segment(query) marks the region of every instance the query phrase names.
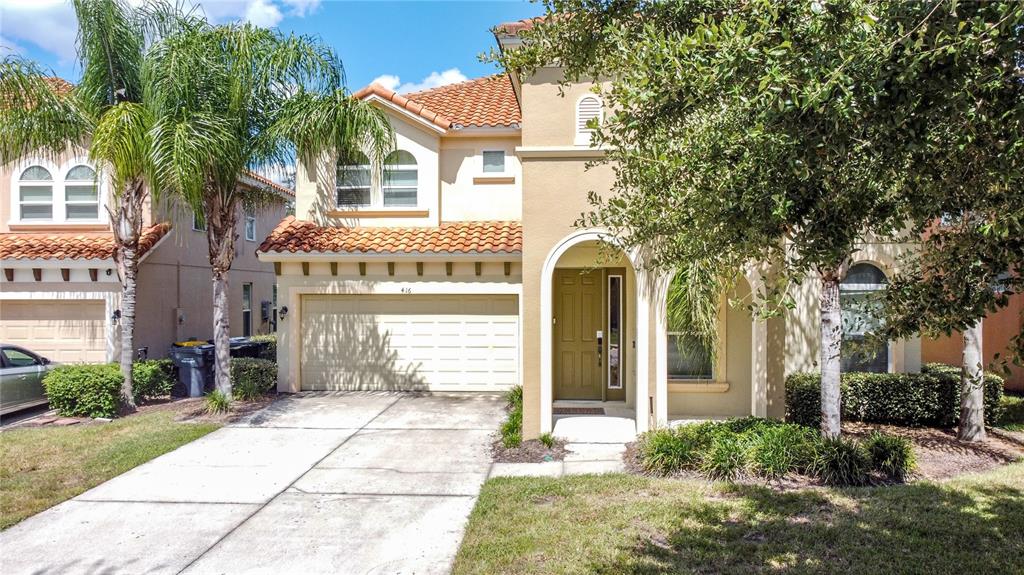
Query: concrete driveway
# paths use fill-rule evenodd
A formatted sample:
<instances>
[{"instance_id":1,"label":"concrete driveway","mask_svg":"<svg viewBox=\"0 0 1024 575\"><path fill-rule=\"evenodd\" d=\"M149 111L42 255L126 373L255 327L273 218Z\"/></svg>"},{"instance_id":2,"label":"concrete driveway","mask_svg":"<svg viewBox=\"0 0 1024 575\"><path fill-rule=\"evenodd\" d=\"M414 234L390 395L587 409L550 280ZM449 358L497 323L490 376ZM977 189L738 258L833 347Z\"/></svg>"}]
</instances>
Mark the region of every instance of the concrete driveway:
<instances>
[{"instance_id":1,"label":"concrete driveway","mask_svg":"<svg viewBox=\"0 0 1024 575\"><path fill-rule=\"evenodd\" d=\"M503 417L501 397L487 394L412 394L358 392L350 393L306 393L284 398L240 423L219 430L130 471L0 533L0 571L5 575L91 573L254 573L311 575L321 573L447 573L460 543L465 524L490 465L487 441Z\"/></svg>"}]
</instances>

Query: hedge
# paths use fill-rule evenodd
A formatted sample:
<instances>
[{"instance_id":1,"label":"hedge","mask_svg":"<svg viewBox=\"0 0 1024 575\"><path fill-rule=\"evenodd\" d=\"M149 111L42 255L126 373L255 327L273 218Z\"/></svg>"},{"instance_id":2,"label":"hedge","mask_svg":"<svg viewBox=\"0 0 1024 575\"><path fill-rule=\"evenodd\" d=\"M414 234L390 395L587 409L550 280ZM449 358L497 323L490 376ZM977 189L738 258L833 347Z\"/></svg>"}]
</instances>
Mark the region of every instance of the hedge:
<instances>
[{"instance_id":1,"label":"hedge","mask_svg":"<svg viewBox=\"0 0 1024 575\"><path fill-rule=\"evenodd\" d=\"M233 397L242 400L253 400L269 393L275 389L277 380L277 364L269 360L254 358L232 358L230 364Z\"/></svg>"},{"instance_id":2,"label":"hedge","mask_svg":"<svg viewBox=\"0 0 1024 575\"><path fill-rule=\"evenodd\" d=\"M175 382L174 365L169 359L157 359L135 362L132 367L133 381L133 395L136 403L148 399L170 395Z\"/></svg>"},{"instance_id":3,"label":"hedge","mask_svg":"<svg viewBox=\"0 0 1024 575\"><path fill-rule=\"evenodd\" d=\"M855 372L841 374L841 416L844 420L918 427L922 426L951 427L958 423L960 407L960 368L939 364L926 364L920 373L877 373ZM816 427L820 425L820 373L795 373L786 379L786 421ZM1000 403L1003 392L1003 379L995 375L985 374L985 420L988 425L997 424L1000 414Z\"/></svg>"},{"instance_id":4,"label":"hedge","mask_svg":"<svg viewBox=\"0 0 1024 575\"><path fill-rule=\"evenodd\" d=\"M277 362L277 342L276 335L272 334L267 334L263 335L256 335L251 337L250 341L257 343L265 343L266 345L261 347L259 358L275 362Z\"/></svg>"},{"instance_id":5,"label":"hedge","mask_svg":"<svg viewBox=\"0 0 1024 575\"><path fill-rule=\"evenodd\" d=\"M50 405L63 416L82 417L113 417L117 414L121 387L124 379L117 364L77 364L57 366L45 375L43 382Z\"/></svg>"}]
</instances>

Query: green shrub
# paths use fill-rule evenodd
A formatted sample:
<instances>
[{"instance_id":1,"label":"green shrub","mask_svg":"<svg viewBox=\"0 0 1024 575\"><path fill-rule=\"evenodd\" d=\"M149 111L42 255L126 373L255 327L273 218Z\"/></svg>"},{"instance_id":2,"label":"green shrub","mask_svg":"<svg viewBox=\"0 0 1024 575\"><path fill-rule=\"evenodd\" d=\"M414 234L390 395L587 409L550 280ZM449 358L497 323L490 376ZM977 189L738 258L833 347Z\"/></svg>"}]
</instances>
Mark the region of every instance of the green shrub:
<instances>
[{"instance_id":1,"label":"green shrub","mask_svg":"<svg viewBox=\"0 0 1024 575\"><path fill-rule=\"evenodd\" d=\"M137 403L143 400L170 395L174 382L174 365L169 359L155 359L135 362L132 367L132 376L133 382L132 389L134 398Z\"/></svg>"},{"instance_id":2,"label":"green shrub","mask_svg":"<svg viewBox=\"0 0 1024 575\"><path fill-rule=\"evenodd\" d=\"M843 374L841 382L841 418L850 421L860 421L908 426L927 426L948 427L956 425L959 419L959 398L960 382L959 369L930 363L918 374L913 373L903 374L852 372ZM820 375L816 373L796 373L786 379L786 420L813 428L820 425ZM998 421L1003 383L998 376L987 374L985 380L985 421L990 424Z\"/></svg>"},{"instance_id":3,"label":"green shrub","mask_svg":"<svg viewBox=\"0 0 1024 575\"><path fill-rule=\"evenodd\" d=\"M218 390L214 390L206 396L206 411L211 414L226 413L230 407L230 402L225 394Z\"/></svg>"},{"instance_id":4,"label":"green shrub","mask_svg":"<svg viewBox=\"0 0 1024 575\"><path fill-rule=\"evenodd\" d=\"M95 417L113 417L117 414L121 389L124 379L117 364L81 364L79 365L61 365L48 372L44 378L43 382L50 405L64 416Z\"/></svg>"},{"instance_id":5,"label":"green shrub","mask_svg":"<svg viewBox=\"0 0 1024 575\"><path fill-rule=\"evenodd\" d=\"M810 463L814 450L814 444L817 439L817 431L795 424L781 424L763 428L759 434L752 438L747 454L747 466L751 473L767 479L778 479L790 473L804 471Z\"/></svg>"},{"instance_id":6,"label":"green shrub","mask_svg":"<svg viewBox=\"0 0 1024 575\"><path fill-rule=\"evenodd\" d=\"M251 342L266 343L266 345L261 347L259 358L275 362L277 362L277 340L275 334L266 334L262 335L255 335L250 338Z\"/></svg>"},{"instance_id":7,"label":"green shrub","mask_svg":"<svg viewBox=\"0 0 1024 575\"><path fill-rule=\"evenodd\" d=\"M509 448L518 447L522 441L523 394L521 386L515 386L506 393L506 397L508 412L507 418L502 424L500 428L500 433L504 447Z\"/></svg>"},{"instance_id":8,"label":"green shrub","mask_svg":"<svg viewBox=\"0 0 1024 575\"><path fill-rule=\"evenodd\" d=\"M746 466L746 453L748 437L742 434L727 432L716 434L710 445L702 455L699 468L702 473L712 479L719 480L732 481L741 475Z\"/></svg>"},{"instance_id":9,"label":"green shrub","mask_svg":"<svg viewBox=\"0 0 1024 575\"><path fill-rule=\"evenodd\" d=\"M821 438L815 443L814 450L808 470L810 474L820 479L827 485L839 486L862 485L866 483L871 466L870 457L862 444L852 439L839 438Z\"/></svg>"},{"instance_id":10,"label":"green shrub","mask_svg":"<svg viewBox=\"0 0 1024 575\"><path fill-rule=\"evenodd\" d=\"M682 425L674 428L664 428L653 430L642 435L637 443L641 466L648 472L665 475L684 470L694 470L699 466L704 452L712 442L718 425L712 422Z\"/></svg>"},{"instance_id":11,"label":"green shrub","mask_svg":"<svg viewBox=\"0 0 1024 575\"><path fill-rule=\"evenodd\" d=\"M550 432L546 432L539 435L538 439L545 447L550 448L554 447L555 443L555 438Z\"/></svg>"},{"instance_id":12,"label":"green shrub","mask_svg":"<svg viewBox=\"0 0 1024 575\"><path fill-rule=\"evenodd\" d=\"M234 398L245 401L252 401L272 392L276 388L277 374L277 364L269 360L253 358L231 358L230 367L232 386L232 394Z\"/></svg>"},{"instance_id":13,"label":"green shrub","mask_svg":"<svg viewBox=\"0 0 1024 575\"><path fill-rule=\"evenodd\" d=\"M916 468L916 460L911 443L905 438L882 433L875 430L864 442L864 446L870 458L872 469L894 480L902 481Z\"/></svg>"}]
</instances>

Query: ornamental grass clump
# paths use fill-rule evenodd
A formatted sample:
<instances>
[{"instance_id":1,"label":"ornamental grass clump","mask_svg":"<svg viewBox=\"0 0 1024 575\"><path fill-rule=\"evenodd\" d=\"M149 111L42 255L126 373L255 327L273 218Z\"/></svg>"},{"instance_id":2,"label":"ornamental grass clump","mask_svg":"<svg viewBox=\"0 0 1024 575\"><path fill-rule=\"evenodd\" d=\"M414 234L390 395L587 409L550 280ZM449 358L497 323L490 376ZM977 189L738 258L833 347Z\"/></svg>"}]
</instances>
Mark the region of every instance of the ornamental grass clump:
<instances>
[{"instance_id":1,"label":"ornamental grass clump","mask_svg":"<svg viewBox=\"0 0 1024 575\"><path fill-rule=\"evenodd\" d=\"M521 386L515 386L507 392L506 397L508 414L506 419L502 424L500 428L500 432L502 443L505 448L511 448L520 446L522 442L523 393Z\"/></svg>"},{"instance_id":2,"label":"ornamental grass clump","mask_svg":"<svg viewBox=\"0 0 1024 575\"><path fill-rule=\"evenodd\" d=\"M815 445L814 452L808 470L810 474L828 485L837 486L854 486L863 485L868 482L871 465L870 455L864 445L855 440L842 437L832 438L821 437Z\"/></svg>"},{"instance_id":3,"label":"ornamental grass clump","mask_svg":"<svg viewBox=\"0 0 1024 575\"><path fill-rule=\"evenodd\" d=\"M916 459L911 443L905 438L874 431L864 442L864 446L870 458L872 470L883 475L890 480L902 481L916 469Z\"/></svg>"}]
</instances>

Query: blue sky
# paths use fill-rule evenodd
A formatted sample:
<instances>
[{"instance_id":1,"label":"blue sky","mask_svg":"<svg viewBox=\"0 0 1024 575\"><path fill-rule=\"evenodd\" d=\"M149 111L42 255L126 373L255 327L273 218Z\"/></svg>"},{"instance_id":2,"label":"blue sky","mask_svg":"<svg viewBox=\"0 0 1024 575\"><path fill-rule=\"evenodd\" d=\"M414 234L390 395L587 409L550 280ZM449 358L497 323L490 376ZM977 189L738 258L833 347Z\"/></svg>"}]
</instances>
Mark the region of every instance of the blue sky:
<instances>
[{"instance_id":1,"label":"blue sky","mask_svg":"<svg viewBox=\"0 0 1024 575\"><path fill-rule=\"evenodd\" d=\"M521 0L475 1L404 1L272 0L190 0L199 5L211 20L218 23L245 19L262 26L300 33L320 35L337 50L345 63L349 87L355 90L375 80L400 91L412 91L494 73L495 65L481 63L477 56L495 45L489 29L497 23L534 16L542 12L542 5ZM76 81L80 73L74 64L75 23L73 10L65 0L0 0L0 50L17 52L40 62L68 80Z\"/></svg>"}]
</instances>

